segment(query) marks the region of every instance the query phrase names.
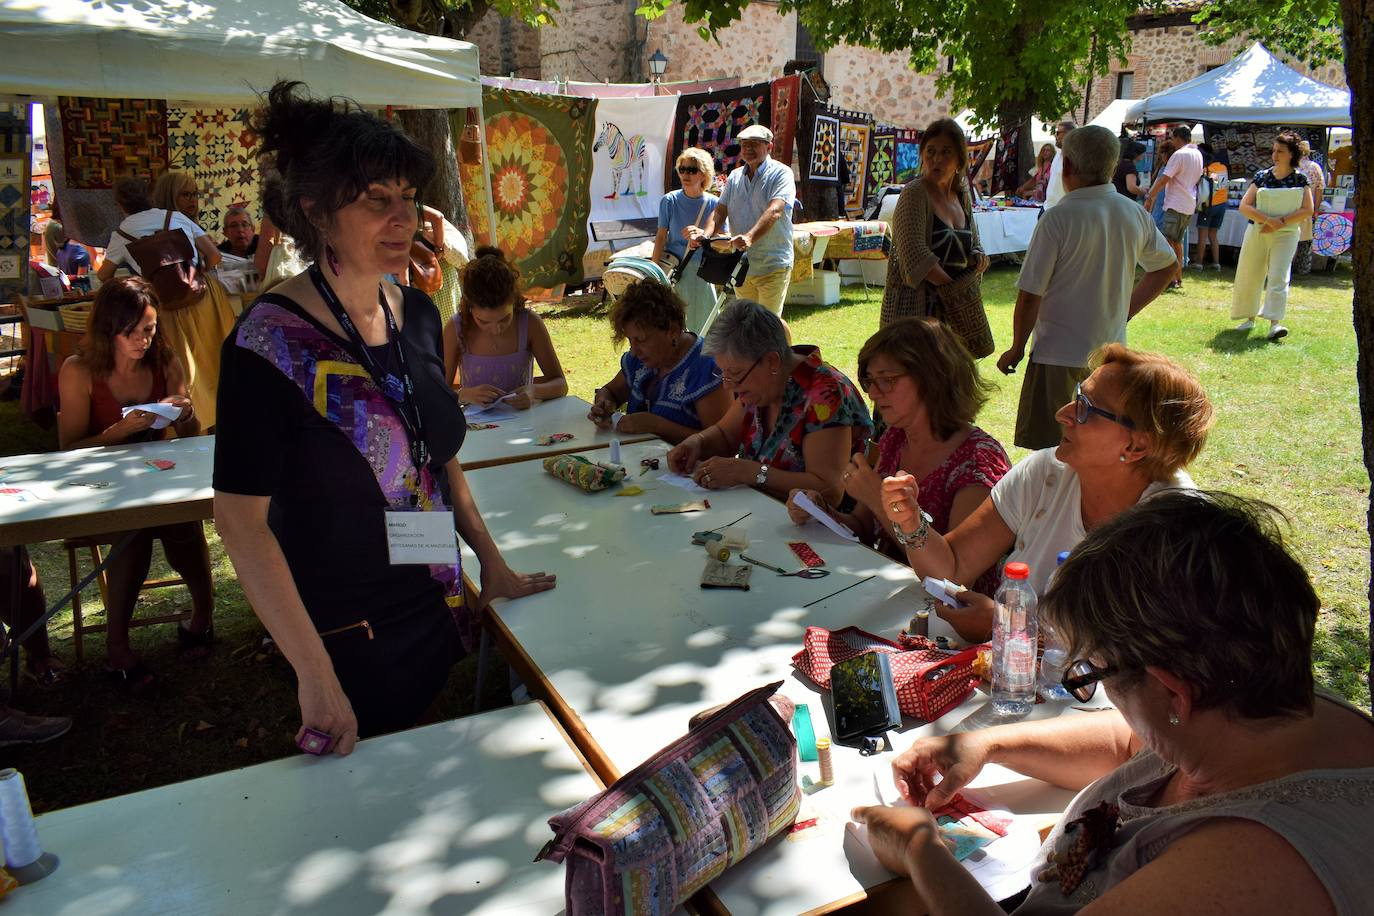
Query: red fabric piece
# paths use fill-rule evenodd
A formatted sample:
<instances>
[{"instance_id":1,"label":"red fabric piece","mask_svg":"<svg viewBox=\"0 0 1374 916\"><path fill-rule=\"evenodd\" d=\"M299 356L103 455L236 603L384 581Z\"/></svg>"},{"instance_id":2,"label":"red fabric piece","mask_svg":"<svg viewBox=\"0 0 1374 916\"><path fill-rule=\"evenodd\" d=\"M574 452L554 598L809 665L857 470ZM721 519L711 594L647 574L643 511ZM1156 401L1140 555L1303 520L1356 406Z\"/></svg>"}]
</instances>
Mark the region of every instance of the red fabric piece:
<instances>
[{"instance_id":1,"label":"red fabric piece","mask_svg":"<svg viewBox=\"0 0 1374 916\"><path fill-rule=\"evenodd\" d=\"M946 815L957 819L968 818L1001 837L1006 836L1012 823L1012 818L991 812L957 793L946 805L932 812L937 818Z\"/></svg>"},{"instance_id":2,"label":"red fabric piece","mask_svg":"<svg viewBox=\"0 0 1374 916\"><path fill-rule=\"evenodd\" d=\"M954 653L938 649L930 639L903 634L897 643L853 627L833 631L818 627L808 627L804 637L804 648L793 657L792 665L823 689L830 689L830 670L834 665L862 655L877 652L888 654L892 676L900 710L905 715L928 721L936 720L961 703L973 690L978 680L971 669L980 645ZM948 668L933 678L927 677L938 668Z\"/></svg>"},{"instance_id":3,"label":"red fabric piece","mask_svg":"<svg viewBox=\"0 0 1374 916\"><path fill-rule=\"evenodd\" d=\"M771 157L790 166L793 161L793 151L798 120L800 81L800 74L792 74L770 82L770 128L774 135L774 142Z\"/></svg>"}]
</instances>

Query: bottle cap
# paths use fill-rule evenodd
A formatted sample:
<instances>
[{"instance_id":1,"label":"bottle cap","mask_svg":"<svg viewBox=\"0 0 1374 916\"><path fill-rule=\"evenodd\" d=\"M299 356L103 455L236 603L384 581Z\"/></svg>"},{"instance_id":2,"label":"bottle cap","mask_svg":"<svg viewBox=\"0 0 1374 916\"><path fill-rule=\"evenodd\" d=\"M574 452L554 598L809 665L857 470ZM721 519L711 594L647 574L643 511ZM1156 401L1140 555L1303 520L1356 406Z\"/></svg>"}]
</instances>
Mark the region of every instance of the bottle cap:
<instances>
[{"instance_id":1,"label":"bottle cap","mask_svg":"<svg viewBox=\"0 0 1374 916\"><path fill-rule=\"evenodd\" d=\"M1071 551L1062 551L1057 554L1057 565L1061 565L1069 558Z\"/></svg>"},{"instance_id":2,"label":"bottle cap","mask_svg":"<svg viewBox=\"0 0 1374 916\"><path fill-rule=\"evenodd\" d=\"M1027 579L1029 575L1029 569L1028 565L1022 562L1010 562L1005 565L1004 572L1006 578L1020 580Z\"/></svg>"}]
</instances>

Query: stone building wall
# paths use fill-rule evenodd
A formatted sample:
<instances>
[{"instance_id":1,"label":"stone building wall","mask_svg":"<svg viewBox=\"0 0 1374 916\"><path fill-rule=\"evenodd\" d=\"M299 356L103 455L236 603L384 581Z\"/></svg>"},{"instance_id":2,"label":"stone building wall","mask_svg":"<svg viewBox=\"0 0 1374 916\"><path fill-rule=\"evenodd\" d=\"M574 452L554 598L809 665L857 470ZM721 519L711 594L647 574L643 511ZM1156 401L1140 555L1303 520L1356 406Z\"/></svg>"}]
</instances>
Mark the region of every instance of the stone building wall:
<instances>
[{"instance_id":1,"label":"stone building wall","mask_svg":"<svg viewBox=\"0 0 1374 916\"><path fill-rule=\"evenodd\" d=\"M639 69L638 61L648 58L643 49L645 29L653 27L633 15L636 4L630 0L570 0L559 4L563 10L555 16L557 25L540 29L541 78L576 81L639 82L647 79L648 68Z\"/></svg>"},{"instance_id":2,"label":"stone building wall","mask_svg":"<svg viewBox=\"0 0 1374 916\"><path fill-rule=\"evenodd\" d=\"M739 75L743 84L761 81L780 75L786 63L794 57L796 46L796 14L779 14L777 4L768 0L756 0L748 5L737 23L719 33L719 43L702 39L696 31L697 26L683 21L682 4L673 4L665 15L649 23L647 40L644 45L644 69L648 71L647 58L658 48L670 60L664 80L695 80Z\"/></svg>"},{"instance_id":3,"label":"stone building wall","mask_svg":"<svg viewBox=\"0 0 1374 916\"><path fill-rule=\"evenodd\" d=\"M484 16L469 33L465 39L477 45L479 51L480 73L488 75L510 76L512 69L515 76L525 78L540 78L540 51L541 41L539 31L515 17L504 17L493 11ZM505 50L508 42L509 53Z\"/></svg>"},{"instance_id":4,"label":"stone building wall","mask_svg":"<svg viewBox=\"0 0 1374 916\"><path fill-rule=\"evenodd\" d=\"M919 73L909 68L906 53L887 54L871 49L841 45L825 54L825 76L831 88L833 104L848 109L871 113L877 122L912 128L920 128L937 118L957 113L950 110L949 102L938 94L935 87L936 75Z\"/></svg>"}]
</instances>

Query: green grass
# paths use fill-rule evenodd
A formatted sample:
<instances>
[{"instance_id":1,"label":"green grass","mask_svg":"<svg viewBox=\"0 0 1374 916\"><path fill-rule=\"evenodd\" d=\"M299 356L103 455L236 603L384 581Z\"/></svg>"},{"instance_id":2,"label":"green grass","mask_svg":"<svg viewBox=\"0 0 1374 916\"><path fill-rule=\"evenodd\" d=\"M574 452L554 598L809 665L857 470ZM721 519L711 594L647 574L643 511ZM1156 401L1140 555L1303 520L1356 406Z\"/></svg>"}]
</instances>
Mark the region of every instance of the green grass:
<instances>
[{"instance_id":1,"label":"green grass","mask_svg":"<svg viewBox=\"0 0 1374 916\"><path fill-rule=\"evenodd\" d=\"M1318 682L1368 708L1368 608L1365 591L1371 549L1364 529L1368 487L1360 452L1360 421L1354 374L1356 348L1351 322L1351 275L1344 267L1337 274L1295 278L1287 322L1293 334L1276 345L1228 329L1232 273L1188 273L1186 295L1166 294L1131 323L1131 345L1168 354L1198 374L1218 409L1219 421L1200 460L1189 470L1200 485L1268 499L1292 517L1292 542L1324 602L1314 659ZM128 700L107 687L99 669L104 641L88 637L86 663L65 688L46 692L30 686L21 695L23 709L77 717L72 735L41 749L7 749L6 762L24 769L37 811L65 806L292 754L290 737L298 716L290 670L279 658L255 651L262 631L243 597L212 526L207 526L215 566L219 647L206 663L179 662L169 627L135 629L135 648L159 673L166 686L157 700ZM840 305L787 308L795 341L819 344L826 359L853 375L858 349L877 326L881 291L847 287ZM585 398L613 375L618 359L602 312L546 315L574 394ZM0 402L0 455L51 449L55 437L24 419L13 401ZM1016 269L998 266L988 274L983 291L999 346L1009 339ZM1020 379L996 377L1001 386L978 420L983 428L1009 442ZM438 707L442 716L462 715L470 708L476 660L470 658L456 669ZM32 548L51 601L67 589L66 553L56 543ZM70 610L55 617L51 630L55 652L73 663ZM487 678L486 705L502 702L505 667L494 658ZM184 604L183 590L145 597L142 613ZM100 607L97 590L86 594L87 614ZM983 361L984 371L996 376L992 357ZM1025 453L1009 447L1014 461Z\"/></svg>"}]
</instances>

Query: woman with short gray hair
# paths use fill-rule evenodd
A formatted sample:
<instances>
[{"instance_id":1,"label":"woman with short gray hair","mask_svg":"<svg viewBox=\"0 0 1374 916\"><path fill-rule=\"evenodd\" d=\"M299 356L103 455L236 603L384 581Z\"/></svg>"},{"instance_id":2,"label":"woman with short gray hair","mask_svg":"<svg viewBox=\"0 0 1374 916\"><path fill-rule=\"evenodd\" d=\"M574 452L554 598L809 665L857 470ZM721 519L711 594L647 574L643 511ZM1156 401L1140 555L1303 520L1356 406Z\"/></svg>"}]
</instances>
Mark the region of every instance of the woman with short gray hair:
<instances>
[{"instance_id":1,"label":"woman with short gray hair","mask_svg":"<svg viewBox=\"0 0 1374 916\"><path fill-rule=\"evenodd\" d=\"M717 374L734 396L734 403L720 421L686 438L667 455L670 468L679 474L691 473L698 484L711 490L751 484L780 499L794 489L811 489L838 497L842 474L851 454L861 450L873 427L866 406L852 382L837 369L823 362L818 348L811 346L790 347L782 320L754 301L736 300L724 307L705 337L704 350L716 359Z\"/></svg>"}]
</instances>

